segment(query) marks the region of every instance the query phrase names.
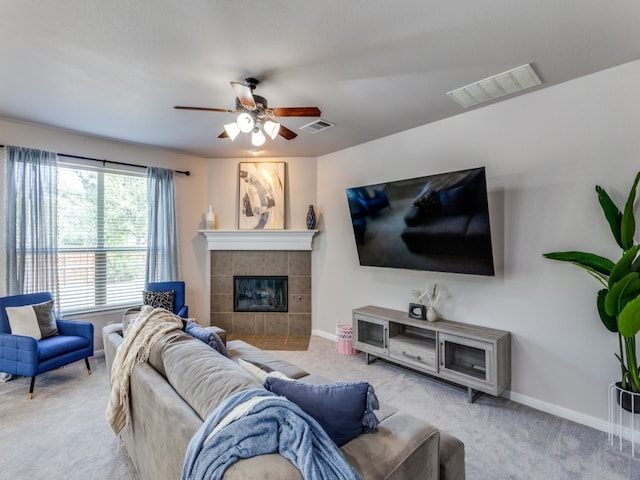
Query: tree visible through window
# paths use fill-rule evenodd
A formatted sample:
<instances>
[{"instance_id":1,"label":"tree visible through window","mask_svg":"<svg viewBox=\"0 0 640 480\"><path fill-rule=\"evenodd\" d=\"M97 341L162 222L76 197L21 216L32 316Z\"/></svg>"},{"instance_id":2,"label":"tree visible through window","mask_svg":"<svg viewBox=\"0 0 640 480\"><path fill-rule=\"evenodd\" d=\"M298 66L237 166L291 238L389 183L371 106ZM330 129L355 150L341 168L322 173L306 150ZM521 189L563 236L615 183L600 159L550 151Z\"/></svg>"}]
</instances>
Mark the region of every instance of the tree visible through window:
<instances>
[{"instance_id":1,"label":"tree visible through window","mask_svg":"<svg viewBox=\"0 0 640 480\"><path fill-rule=\"evenodd\" d=\"M141 174L60 165L58 171L58 255L60 307L63 312L108 308L141 303L141 293L144 288L147 234L147 201L146 178Z\"/></svg>"}]
</instances>

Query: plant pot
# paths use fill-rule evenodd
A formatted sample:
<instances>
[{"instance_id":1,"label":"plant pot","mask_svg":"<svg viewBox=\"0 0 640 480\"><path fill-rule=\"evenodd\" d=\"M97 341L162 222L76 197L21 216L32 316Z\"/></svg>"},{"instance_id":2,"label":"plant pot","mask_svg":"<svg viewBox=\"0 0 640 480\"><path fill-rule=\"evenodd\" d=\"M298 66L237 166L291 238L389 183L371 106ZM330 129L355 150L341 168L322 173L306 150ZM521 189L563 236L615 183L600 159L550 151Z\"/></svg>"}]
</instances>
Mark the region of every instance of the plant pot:
<instances>
[{"instance_id":1,"label":"plant pot","mask_svg":"<svg viewBox=\"0 0 640 480\"><path fill-rule=\"evenodd\" d=\"M616 400L619 405L625 410L629 412L637 414L640 413L640 393L635 393L622 389L621 382L616 382L615 385L617 389L616 396Z\"/></svg>"}]
</instances>

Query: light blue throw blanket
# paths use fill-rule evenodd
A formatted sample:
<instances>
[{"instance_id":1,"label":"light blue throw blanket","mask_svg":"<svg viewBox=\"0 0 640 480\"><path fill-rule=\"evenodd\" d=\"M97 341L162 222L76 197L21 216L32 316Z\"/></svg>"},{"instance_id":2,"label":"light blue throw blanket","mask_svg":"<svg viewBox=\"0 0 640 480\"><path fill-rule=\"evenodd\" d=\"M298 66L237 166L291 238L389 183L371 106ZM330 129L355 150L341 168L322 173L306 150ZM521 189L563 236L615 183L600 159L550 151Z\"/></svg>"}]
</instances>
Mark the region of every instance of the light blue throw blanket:
<instances>
[{"instance_id":1,"label":"light blue throw blanket","mask_svg":"<svg viewBox=\"0 0 640 480\"><path fill-rule=\"evenodd\" d=\"M305 480L360 480L359 476L348 463L337 446L315 420L304 412L297 405L264 389L249 389L230 396L212 412L191 440L186 453L181 476L181 480L214 480L221 479L227 469L238 460L264 454L279 453L293 463L300 471ZM267 397L258 403L247 413L222 428L208 441L206 440L220 422L235 408L257 396Z\"/></svg>"}]
</instances>

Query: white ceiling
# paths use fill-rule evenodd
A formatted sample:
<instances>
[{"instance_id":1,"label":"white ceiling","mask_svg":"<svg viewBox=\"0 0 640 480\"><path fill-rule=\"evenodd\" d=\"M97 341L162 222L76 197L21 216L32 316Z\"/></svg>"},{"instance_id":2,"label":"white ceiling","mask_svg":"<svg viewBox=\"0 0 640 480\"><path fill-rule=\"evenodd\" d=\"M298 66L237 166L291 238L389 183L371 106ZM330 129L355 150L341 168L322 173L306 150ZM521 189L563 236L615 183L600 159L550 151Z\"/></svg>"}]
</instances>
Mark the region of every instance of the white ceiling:
<instances>
[{"instance_id":1,"label":"white ceiling","mask_svg":"<svg viewBox=\"0 0 640 480\"><path fill-rule=\"evenodd\" d=\"M54 127L115 140L159 147L206 157L245 157L247 150L244 134L234 141L216 138L233 114L173 110L174 104L234 109L234 94L228 82L255 76L262 80L255 93L267 98L271 107L319 106L323 118L336 126L314 135L298 130L314 118L281 118L282 123L299 135L290 142L281 137L262 146L262 156L318 156L461 113L465 110L445 95L448 91L526 63L532 64L546 87L640 58L640 2L633 0L481 0L267 0L56 0L0 0L0 117Z\"/></svg>"}]
</instances>

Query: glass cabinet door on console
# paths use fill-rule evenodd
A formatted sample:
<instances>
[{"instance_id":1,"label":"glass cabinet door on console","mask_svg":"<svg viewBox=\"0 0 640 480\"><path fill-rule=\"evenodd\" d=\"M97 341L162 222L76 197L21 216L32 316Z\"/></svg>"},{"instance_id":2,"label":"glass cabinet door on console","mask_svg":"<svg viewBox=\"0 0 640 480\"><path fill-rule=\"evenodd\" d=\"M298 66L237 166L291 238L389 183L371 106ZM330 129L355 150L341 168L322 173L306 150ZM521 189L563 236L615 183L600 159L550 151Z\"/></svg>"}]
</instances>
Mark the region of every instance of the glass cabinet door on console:
<instances>
[{"instance_id":1,"label":"glass cabinet door on console","mask_svg":"<svg viewBox=\"0 0 640 480\"><path fill-rule=\"evenodd\" d=\"M441 375L454 381L464 379L467 384L482 386L490 385L493 381L493 344L444 333L439 333L440 351L440 366L439 370Z\"/></svg>"},{"instance_id":2,"label":"glass cabinet door on console","mask_svg":"<svg viewBox=\"0 0 640 480\"><path fill-rule=\"evenodd\" d=\"M354 343L354 348L363 350L374 355L377 354L386 355L388 350L387 340L388 338L388 321L362 315L355 314L354 317L354 332L355 336Z\"/></svg>"}]
</instances>

